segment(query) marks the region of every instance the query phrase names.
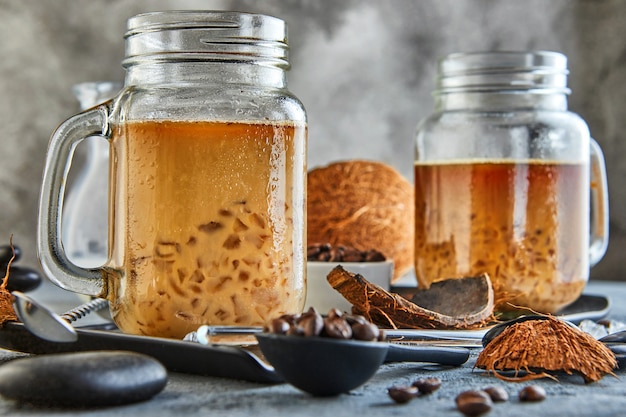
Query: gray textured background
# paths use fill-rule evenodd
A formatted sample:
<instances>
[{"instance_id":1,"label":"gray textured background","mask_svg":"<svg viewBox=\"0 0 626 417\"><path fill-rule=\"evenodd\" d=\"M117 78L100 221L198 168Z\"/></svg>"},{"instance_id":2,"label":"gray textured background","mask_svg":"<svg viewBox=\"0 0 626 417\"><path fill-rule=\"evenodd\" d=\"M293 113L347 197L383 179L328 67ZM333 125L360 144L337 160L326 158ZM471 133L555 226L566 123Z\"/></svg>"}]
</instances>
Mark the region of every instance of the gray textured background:
<instances>
[{"instance_id":1,"label":"gray textured background","mask_svg":"<svg viewBox=\"0 0 626 417\"><path fill-rule=\"evenodd\" d=\"M126 18L141 12L172 9L231 9L269 14L285 19L289 26L292 68L288 85L306 106L310 120L309 163L311 167L339 159L360 158L380 160L393 166L412 181L413 132L419 120L431 113L435 60L448 52L543 49L563 52L570 58L570 109L587 120L592 133L605 151L609 180L611 215L611 240L606 258L592 271L592 279L626 279L622 273L623 249L626 244L626 187L622 184L626 170L626 143L621 136L626 113L626 1L622 0L314 0L218 1L54 0L0 0L0 138L2 145L0 168L0 242L8 241L10 233L25 252L25 263L36 265L35 245L38 192L48 138L58 124L79 109L70 89L73 83L97 80L122 80L123 36Z\"/></svg>"}]
</instances>

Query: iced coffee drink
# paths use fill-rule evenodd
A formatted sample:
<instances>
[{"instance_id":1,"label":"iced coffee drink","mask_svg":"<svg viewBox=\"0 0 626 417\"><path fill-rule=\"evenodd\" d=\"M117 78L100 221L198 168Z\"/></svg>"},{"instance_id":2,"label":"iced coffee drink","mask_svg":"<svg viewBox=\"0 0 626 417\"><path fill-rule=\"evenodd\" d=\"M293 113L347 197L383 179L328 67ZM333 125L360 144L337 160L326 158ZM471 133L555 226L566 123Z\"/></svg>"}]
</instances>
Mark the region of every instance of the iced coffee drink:
<instances>
[{"instance_id":1,"label":"iced coffee drink","mask_svg":"<svg viewBox=\"0 0 626 417\"><path fill-rule=\"evenodd\" d=\"M301 312L305 296L304 211L306 126L283 123L208 122L146 121L127 123L114 127L112 143L112 177L115 199L112 203L111 276L109 284L112 317L124 332L147 335L179 338L203 325L263 325L276 316Z\"/></svg>"},{"instance_id":2,"label":"iced coffee drink","mask_svg":"<svg viewBox=\"0 0 626 417\"><path fill-rule=\"evenodd\" d=\"M542 161L519 162L509 161L468 162L462 163L419 163L415 165L416 215L416 235L415 255L416 273L420 287L428 288L437 279L476 275L487 272L492 280L499 309L508 309L517 306L529 307L540 312L555 312L575 300L581 293L588 278L589 264L587 250L589 235L589 167L583 164Z\"/></svg>"}]
</instances>

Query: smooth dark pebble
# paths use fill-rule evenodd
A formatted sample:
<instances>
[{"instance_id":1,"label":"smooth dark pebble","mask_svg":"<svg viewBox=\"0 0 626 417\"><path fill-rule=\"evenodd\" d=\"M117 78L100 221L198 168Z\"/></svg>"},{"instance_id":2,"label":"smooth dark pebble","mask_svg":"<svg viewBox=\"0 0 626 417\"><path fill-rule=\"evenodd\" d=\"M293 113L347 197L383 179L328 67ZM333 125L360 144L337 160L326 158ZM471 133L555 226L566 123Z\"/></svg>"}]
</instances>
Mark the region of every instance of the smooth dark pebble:
<instances>
[{"instance_id":1,"label":"smooth dark pebble","mask_svg":"<svg viewBox=\"0 0 626 417\"><path fill-rule=\"evenodd\" d=\"M94 351L90 352L53 354L16 359L0 366L0 395L12 400L48 407L65 407L78 408L112 406L145 401L162 391L167 382L167 371L160 362L149 356L133 352L119 351Z\"/></svg>"},{"instance_id":2,"label":"smooth dark pebble","mask_svg":"<svg viewBox=\"0 0 626 417\"><path fill-rule=\"evenodd\" d=\"M12 265L9 274L7 288L10 292L14 291L27 292L35 289L42 283L42 277L40 273L32 268L16 265Z\"/></svg>"},{"instance_id":3,"label":"smooth dark pebble","mask_svg":"<svg viewBox=\"0 0 626 417\"><path fill-rule=\"evenodd\" d=\"M21 257L21 249L17 246L13 245L13 250L10 245L0 245L0 265L6 266L15 253L15 257L13 262L17 262Z\"/></svg>"}]
</instances>

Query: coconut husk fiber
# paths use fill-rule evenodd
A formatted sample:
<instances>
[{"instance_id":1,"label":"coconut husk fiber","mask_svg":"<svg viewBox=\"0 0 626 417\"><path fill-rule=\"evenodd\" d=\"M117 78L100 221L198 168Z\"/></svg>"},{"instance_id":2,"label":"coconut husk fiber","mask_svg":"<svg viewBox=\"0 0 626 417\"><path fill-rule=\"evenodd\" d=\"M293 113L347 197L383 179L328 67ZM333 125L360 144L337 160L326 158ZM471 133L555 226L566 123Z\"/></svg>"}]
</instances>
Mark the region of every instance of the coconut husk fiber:
<instances>
[{"instance_id":1,"label":"coconut husk fiber","mask_svg":"<svg viewBox=\"0 0 626 417\"><path fill-rule=\"evenodd\" d=\"M616 357L610 349L587 333L551 316L546 316L537 320L519 321L506 328L485 346L477 359L475 367L486 370L500 379L507 381L525 381L547 377L555 379L554 372L564 372L569 375L576 373L582 375L586 383L599 381L605 374L611 374L617 365ZM503 373L513 371L515 376L507 376Z\"/></svg>"},{"instance_id":2,"label":"coconut husk fiber","mask_svg":"<svg viewBox=\"0 0 626 417\"><path fill-rule=\"evenodd\" d=\"M18 319L13 308L13 295L8 291L7 287L11 265L15 257L15 252L13 252L13 256L8 263L5 275L0 284L0 328L6 321L17 321ZM11 247L13 247L11 241Z\"/></svg>"},{"instance_id":3,"label":"coconut husk fiber","mask_svg":"<svg viewBox=\"0 0 626 417\"><path fill-rule=\"evenodd\" d=\"M414 250L414 193L413 186L393 168L380 162L360 160L338 162L311 170L308 174L307 207L307 241L308 245L323 243L350 246L362 251L374 249L379 251L394 262L394 273L392 283L413 268Z\"/></svg>"}]
</instances>

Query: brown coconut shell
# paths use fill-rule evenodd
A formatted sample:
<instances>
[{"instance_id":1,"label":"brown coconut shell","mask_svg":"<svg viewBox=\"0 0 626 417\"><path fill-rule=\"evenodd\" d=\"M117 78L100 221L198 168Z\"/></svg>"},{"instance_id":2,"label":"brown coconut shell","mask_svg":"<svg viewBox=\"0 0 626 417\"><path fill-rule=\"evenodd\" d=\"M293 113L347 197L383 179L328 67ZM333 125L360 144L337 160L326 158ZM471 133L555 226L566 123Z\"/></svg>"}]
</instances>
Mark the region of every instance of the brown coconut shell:
<instances>
[{"instance_id":1,"label":"brown coconut shell","mask_svg":"<svg viewBox=\"0 0 626 417\"><path fill-rule=\"evenodd\" d=\"M359 250L375 249L383 253L386 258L394 261L394 274L392 282L404 275L413 267L414 251L414 188L403 176L390 166L380 162L359 160L337 162L324 167L315 168L308 173L307 224L308 245L320 243L351 246Z\"/></svg>"},{"instance_id":2,"label":"brown coconut shell","mask_svg":"<svg viewBox=\"0 0 626 417\"><path fill-rule=\"evenodd\" d=\"M485 370L502 380L519 382L547 377L555 379L553 372L577 373L583 376L585 382L596 382L606 374L612 374L617 365L616 357L609 348L588 334L552 316L546 316L542 319L516 322L505 329L485 346L476 360L475 367ZM506 376L504 372L514 372L514 376Z\"/></svg>"},{"instance_id":3,"label":"brown coconut shell","mask_svg":"<svg viewBox=\"0 0 626 417\"><path fill-rule=\"evenodd\" d=\"M364 316L374 323L383 327L410 329L470 329L480 327L492 317L494 302L494 295L490 280L487 274L475 277L467 277L442 281L434 284L427 290L421 290L409 300L399 294L390 292L367 281L366 277L351 272L338 265L327 276L328 283L353 305L352 312Z\"/></svg>"}]
</instances>

